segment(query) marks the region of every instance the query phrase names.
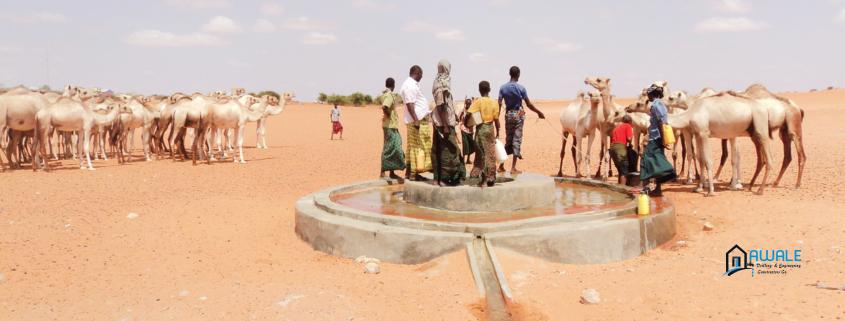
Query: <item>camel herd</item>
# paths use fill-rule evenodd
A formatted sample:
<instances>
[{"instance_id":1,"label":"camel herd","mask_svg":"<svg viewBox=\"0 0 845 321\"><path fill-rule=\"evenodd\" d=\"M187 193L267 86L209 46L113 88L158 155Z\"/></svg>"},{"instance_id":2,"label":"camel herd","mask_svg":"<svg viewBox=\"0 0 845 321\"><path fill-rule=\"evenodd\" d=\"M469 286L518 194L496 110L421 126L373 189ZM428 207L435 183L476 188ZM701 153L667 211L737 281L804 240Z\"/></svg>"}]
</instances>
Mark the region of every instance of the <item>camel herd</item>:
<instances>
[{"instance_id":1,"label":"camel herd","mask_svg":"<svg viewBox=\"0 0 845 321\"><path fill-rule=\"evenodd\" d=\"M130 161L136 131L140 131L144 160L150 161L167 153L175 161L179 155L183 161L189 157L183 143L187 135L193 135L192 158L194 165L198 158L209 162L227 157L227 152L234 151L232 144L237 144L237 157L233 155L232 160L237 163L244 163L243 144L245 125L250 122L257 122L257 148L267 148L266 135L267 117L280 114L286 103L293 98L292 94L256 96L236 87L229 96L224 92L216 92L206 95L200 93L144 96L103 92L98 89L67 86L63 92L40 92L21 87L0 90L0 146L4 150L0 155L0 170L6 170L5 162L12 168L20 168L22 163L31 162L34 171L40 168L50 170L49 159L72 158L78 159L81 169L94 170L91 159L108 159L109 153L121 163Z\"/></svg>"},{"instance_id":2,"label":"camel herd","mask_svg":"<svg viewBox=\"0 0 845 321\"><path fill-rule=\"evenodd\" d=\"M757 166L748 188L752 188L761 171L765 169L757 194L762 194L767 181L773 160L771 147L772 133L778 132L783 143L784 155L781 169L772 186L777 186L792 160L792 144L795 144L798 160L798 171L796 187L800 186L806 158L803 143L802 126L804 111L791 100L775 95L759 84L750 85L744 92L731 91L719 92L706 88L694 97L682 91L669 92L667 82L661 81L654 84L663 88L667 96L665 101L669 109L669 123L675 131L675 135L678 139L672 154L676 169L678 158L678 143L682 147L680 177L687 176L687 184L693 183L693 176L699 177L697 191L708 189L708 196L714 195L713 173L710 153L709 138L722 138L722 159L715 176L719 176L728 155L728 143L730 147L732 170L730 189L741 189L740 177L740 157L736 143L737 137L750 137L757 152ZM609 78L587 78L584 82L599 91L587 93L579 92L575 100L561 112L560 119L563 135L558 176L563 176L562 168L567 140L570 134L574 136L571 151L577 177L583 176L582 163L586 156L587 171L590 167L590 150L594 137L598 133L601 144L598 170L595 176L602 179L607 177L601 169L605 162L610 169L608 149L610 132L625 115L631 116L635 134L635 147L639 152L641 144L639 135L646 132L650 122L648 102L644 92L633 104L624 107L614 102ZM582 152L582 140L587 137L587 155Z\"/></svg>"}]
</instances>

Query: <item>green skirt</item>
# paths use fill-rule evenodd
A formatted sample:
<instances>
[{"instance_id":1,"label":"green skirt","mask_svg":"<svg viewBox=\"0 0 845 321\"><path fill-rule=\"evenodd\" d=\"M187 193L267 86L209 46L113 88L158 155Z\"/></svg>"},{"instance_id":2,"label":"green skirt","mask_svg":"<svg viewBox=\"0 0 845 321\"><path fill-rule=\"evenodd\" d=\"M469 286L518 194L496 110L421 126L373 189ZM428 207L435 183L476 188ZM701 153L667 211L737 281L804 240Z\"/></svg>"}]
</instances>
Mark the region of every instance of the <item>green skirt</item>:
<instances>
[{"instance_id":1,"label":"green skirt","mask_svg":"<svg viewBox=\"0 0 845 321\"><path fill-rule=\"evenodd\" d=\"M462 156L457 141L456 131L452 127L450 131L444 134L444 128L437 127L434 135L432 159L434 170L434 178L449 185L455 185L459 184L461 179L465 178L466 172L463 162Z\"/></svg>"},{"instance_id":2,"label":"green skirt","mask_svg":"<svg viewBox=\"0 0 845 321\"><path fill-rule=\"evenodd\" d=\"M656 139L649 141L645 149L640 166L640 179L644 182L649 179L654 178L657 183L663 183L675 179L677 175L671 163L666 159L663 147L660 139Z\"/></svg>"},{"instance_id":3,"label":"green skirt","mask_svg":"<svg viewBox=\"0 0 845 321\"><path fill-rule=\"evenodd\" d=\"M462 141L462 149L463 155L470 155L474 153L476 148L472 134L461 131Z\"/></svg>"},{"instance_id":4,"label":"green skirt","mask_svg":"<svg viewBox=\"0 0 845 321\"><path fill-rule=\"evenodd\" d=\"M383 150L381 156L381 171L400 170L405 169L405 156L402 147L402 138L397 128L383 128L384 142Z\"/></svg>"}]
</instances>

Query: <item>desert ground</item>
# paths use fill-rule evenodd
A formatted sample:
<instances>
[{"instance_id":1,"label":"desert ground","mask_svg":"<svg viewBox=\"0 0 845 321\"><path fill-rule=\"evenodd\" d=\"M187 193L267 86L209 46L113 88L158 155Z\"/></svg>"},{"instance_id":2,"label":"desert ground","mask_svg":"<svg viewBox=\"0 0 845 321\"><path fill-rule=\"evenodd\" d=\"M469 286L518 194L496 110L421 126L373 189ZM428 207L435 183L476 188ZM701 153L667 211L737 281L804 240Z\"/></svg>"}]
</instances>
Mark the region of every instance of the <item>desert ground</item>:
<instances>
[{"instance_id":1,"label":"desert ground","mask_svg":"<svg viewBox=\"0 0 845 321\"><path fill-rule=\"evenodd\" d=\"M362 264L314 251L294 234L294 202L303 195L335 185L375 179L379 172L379 154L383 143L378 107L343 108L344 140L330 141L329 105L289 104L281 115L271 118L268 128L269 150L254 149L254 124L247 129L246 165L226 162L195 166L167 159L145 162L136 148L133 163L120 165L114 160L95 162L96 171L80 170L74 161L62 161L62 167L49 173L24 170L0 172L0 320L483 320L483 300L476 292L465 253L457 252L420 265L381 264L381 274L364 274ZM845 286L845 216L845 189L835 166L845 158L841 124L845 122L845 89L807 93L784 93L805 109L804 132L808 158L802 188L793 188L798 165L793 161L781 185L759 196L746 191L729 191L719 182L716 197L706 198L687 185L669 184L665 195L677 205L678 233L673 241L638 258L612 264L586 265L557 264L502 250L496 250L515 298L517 320L673 320L696 319L805 320L845 318L845 292L815 288L816 282ZM566 101L544 101L538 105L548 115L551 125L530 113L526 122L523 170L547 174L557 173L560 142L557 115ZM724 275L724 252L736 243L760 249L801 248L803 266L785 275ZM750 140L740 138L743 184L751 178L755 157ZM600 305L579 304L581 291L590 287L602 294ZM773 141L777 169L783 152L779 140ZM568 150L564 173L571 176L574 170ZM711 222L716 229L703 232L702 223ZM715 163L718 141L712 139ZM598 142L592 154L596 165Z\"/></svg>"}]
</instances>

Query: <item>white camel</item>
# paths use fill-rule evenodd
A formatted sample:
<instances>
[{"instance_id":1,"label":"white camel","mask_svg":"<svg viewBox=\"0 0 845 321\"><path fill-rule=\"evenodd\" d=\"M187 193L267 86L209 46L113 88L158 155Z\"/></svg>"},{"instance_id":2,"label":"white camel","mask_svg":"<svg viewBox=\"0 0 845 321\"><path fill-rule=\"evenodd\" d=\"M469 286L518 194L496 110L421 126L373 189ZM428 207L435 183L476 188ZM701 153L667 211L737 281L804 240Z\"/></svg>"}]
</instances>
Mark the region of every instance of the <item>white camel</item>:
<instances>
[{"instance_id":1,"label":"white camel","mask_svg":"<svg viewBox=\"0 0 845 321\"><path fill-rule=\"evenodd\" d=\"M187 99L179 98L178 102L173 105L170 124L170 135L171 157L174 161L176 160L173 156L173 150L177 147L175 142L180 141L179 148L185 160L187 154L183 147L183 143L187 128L193 128L196 134L193 140L193 145L192 150L193 156L193 164L196 165L196 160L204 150L204 146L200 145L202 133L205 127L202 120L207 117L208 107L211 103L216 103L216 99L199 94L195 94Z\"/></svg>"},{"instance_id":2,"label":"white camel","mask_svg":"<svg viewBox=\"0 0 845 321\"><path fill-rule=\"evenodd\" d=\"M6 158L9 162L11 167L16 168L20 166L21 159L18 155L19 144L24 134L35 129L35 117L38 111L47 108L49 102L39 93L33 92L23 87L15 87L0 95L0 142L5 142L7 133L11 134L8 144L5 149ZM13 161L12 155L15 155L17 161Z\"/></svg>"},{"instance_id":3,"label":"white camel","mask_svg":"<svg viewBox=\"0 0 845 321\"><path fill-rule=\"evenodd\" d=\"M595 177L605 181L609 175L604 174L610 172L611 168L609 152L610 136L615 125L613 121L615 117L624 112L625 107L618 104L614 101L614 97L611 92L611 78L593 77L587 77L584 82L600 92L602 102L602 106L598 118L598 124L599 136L601 144L599 164ZM608 165L608 172L602 172L602 166L606 161Z\"/></svg>"},{"instance_id":4,"label":"white camel","mask_svg":"<svg viewBox=\"0 0 845 321\"><path fill-rule=\"evenodd\" d=\"M239 153L238 158L233 157L233 161L242 163L246 162L243 155L243 140L245 127L248 122L254 122L271 113L278 113L279 107L268 103L269 100L266 95L259 104L258 110L252 110L234 99L229 100L223 99L218 102L209 104L208 111L208 123L213 136L219 135L223 129L232 129L235 133L235 139ZM222 153L222 144L218 143L218 150ZM251 107L254 100L247 100L247 102ZM225 158L225 154L220 155ZM211 157L208 158L210 163Z\"/></svg>"},{"instance_id":5,"label":"white camel","mask_svg":"<svg viewBox=\"0 0 845 321\"><path fill-rule=\"evenodd\" d=\"M574 139L571 149L575 171L577 177L583 177L581 164L584 158L583 149L583 138L588 137L586 164L587 170L589 173L590 165L590 156L591 148L596 132L599 119L598 107L600 103L600 94L596 93L592 93L586 94L580 91L575 100L562 110L560 117L560 121L562 128L562 140L559 169L557 176L563 176L562 168L565 155L565 146L570 134L572 134Z\"/></svg>"},{"instance_id":6,"label":"white camel","mask_svg":"<svg viewBox=\"0 0 845 321\"><path fill-rule=\"evenodd\" d=\"M85 100L79 100L71 98L62 97L55 103L44 109L38 111L35 118L35 132L33 145L38 152L34 153L44 159L45 169L49 171L49 165L47 162L46 144L48 140L46 135L49 131L51 127L60 132L70 132L77 131L81 137L77 142L77 147L81 169L85 169L87 164L88 170L94 170L90 157L90 141L91 131L94 124L94 117L89 109L85 105ZM33 170L37 170L39 157L35 156L33 159Z\"/></svg>"},{"instance_id":7,"label":"white camel","mask_svg":"<svg viewBox=\"0 0 845 321\"><path fill-rule=\"evenodd\" d=\"M685 112L669 115L669 125L674 128L688 129L695 139L698 162L703 172L699 180L697 191L703 190L706 181L709 188L708 196L716 195L714 191L712 164L710 156L709 138L733 139L737 137L751 136L753 142L758 146L765 169L762 183L756 194L762 194L771 168L772 158L770 145L771 141L768 128L768 112L765 107L754 100L746 97L729 93L721 93L714 96L699 98L689 98L685 101L679 103L688 107ZM733 173L730 185L733 188L741 188L740 179L740 158L734 143L732 161ZM647 112L647 104L636 103L634 107L629 107L629 112ZM753 188L753 184L749 184L749 189Z\"/></svg>"}]
</instances>

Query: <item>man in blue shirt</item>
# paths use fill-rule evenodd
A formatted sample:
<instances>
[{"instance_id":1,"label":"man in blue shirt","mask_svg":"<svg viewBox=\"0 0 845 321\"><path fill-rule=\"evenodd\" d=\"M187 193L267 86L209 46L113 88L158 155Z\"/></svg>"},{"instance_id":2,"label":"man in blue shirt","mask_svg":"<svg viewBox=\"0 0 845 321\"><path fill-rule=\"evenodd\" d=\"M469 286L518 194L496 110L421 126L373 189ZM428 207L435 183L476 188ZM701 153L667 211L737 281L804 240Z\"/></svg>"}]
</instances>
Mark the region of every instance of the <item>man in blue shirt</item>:
<instances>
[{"instance_id":1,"label":"man in blue shirt","mask_svg":"<svg viewBox=\"0 0 845 321\"><path fill-rule=\"evenodd\" d=\"M522 172L516 168L517 160L522 158L521 150L525 112L522 105L523 99L528 108L537 114L540 119L545 119L544 114L535 107L529 99L525 87L518 83L520 75L520 69L516 66L512 66L509 71L510 77L510 81L500 87L498 102L501 109L503 100L506 107L505 117L506 137L505 148L508 154L514 156L512 161L511 174L518 174ZM504 164L501 164L498 171L505 172Z\"/></svg>"},{"instance_id":2,"label":"man in blue shirt","mask_svg":"<svg viewBox=\"0 0 845 321\"><path fill-rule=\"evenodd\" d=\"M662 196L662 184L675 178L676 174L675 170L665 157L663 139L661 130L663 124L668 124L668 112L666 107L662 100L663 96L663 88L653 85L647 89L647 94L650 105L650 125L648 131L649 140L642 158L640 170L640 178L643 186L647 186L649 180L653 178L655 181L656 188L648 193L653 196Z\"/></svg>"}]
</instances>

